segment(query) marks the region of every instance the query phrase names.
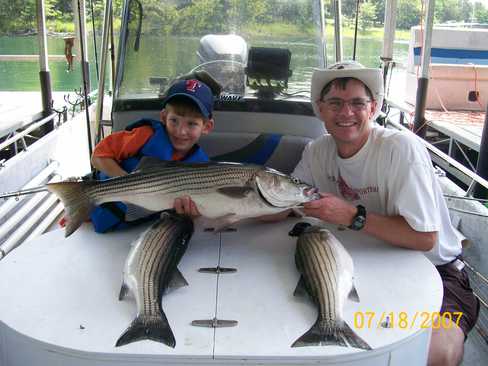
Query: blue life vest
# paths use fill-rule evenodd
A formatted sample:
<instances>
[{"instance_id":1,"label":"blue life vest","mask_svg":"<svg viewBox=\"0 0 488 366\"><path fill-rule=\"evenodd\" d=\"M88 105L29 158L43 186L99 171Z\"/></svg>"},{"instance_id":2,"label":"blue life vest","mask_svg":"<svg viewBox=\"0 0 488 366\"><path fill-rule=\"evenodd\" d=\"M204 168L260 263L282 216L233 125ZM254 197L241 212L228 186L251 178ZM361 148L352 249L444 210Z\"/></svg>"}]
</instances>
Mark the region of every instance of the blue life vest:
<instances>
[{"instance_id":1,"label":"blue life vest","mask_svg":"<svg viewBox=\"0 0 488 366\"><path fill-rule=\"evenodd\" d=\"M154 133L139 151L137 155L124 160L120 164L123 169L129 173L135 170L143 156L155 157L163 161L171 161L174 150L167 134L165 126L159 120L147 119L141 119L130 125L125 130L130 130L148 125L152 127ZM90 216L95 232L102 233L112 230L128 227L132 224L150 220L160 214L151 215L146 218L137 220L134 222L127 222L124 220L127 207L123 202L109 202L96 207L92 212ZM190 152L182 161L189 162L207 162L209 159L205 152L196 144ZM98 178L102 180L108 179L108 176L100 172Z\"/></svg>"}]
</instances>

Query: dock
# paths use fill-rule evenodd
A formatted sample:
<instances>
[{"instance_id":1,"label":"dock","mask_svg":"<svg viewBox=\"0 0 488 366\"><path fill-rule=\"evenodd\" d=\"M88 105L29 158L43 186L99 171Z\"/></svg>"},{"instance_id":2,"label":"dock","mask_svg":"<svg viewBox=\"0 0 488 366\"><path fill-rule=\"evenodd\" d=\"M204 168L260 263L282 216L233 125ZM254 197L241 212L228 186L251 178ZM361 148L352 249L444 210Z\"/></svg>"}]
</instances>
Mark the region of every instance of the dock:
<instances>
[{"instance_id":1,"label":"dock","mask_svg":"<svg viewBox=\"0 0 488 366\"><path fill-rule=\"evenodd\" d=\"M42 105L41 92L39 91L26 92L8 91L0 91L0 138L15 131L31 123L40 117L42 110ZM64 96L73 92L65 92L53 92L54 107L64 105Z\"/></svg>"}]
</instances>

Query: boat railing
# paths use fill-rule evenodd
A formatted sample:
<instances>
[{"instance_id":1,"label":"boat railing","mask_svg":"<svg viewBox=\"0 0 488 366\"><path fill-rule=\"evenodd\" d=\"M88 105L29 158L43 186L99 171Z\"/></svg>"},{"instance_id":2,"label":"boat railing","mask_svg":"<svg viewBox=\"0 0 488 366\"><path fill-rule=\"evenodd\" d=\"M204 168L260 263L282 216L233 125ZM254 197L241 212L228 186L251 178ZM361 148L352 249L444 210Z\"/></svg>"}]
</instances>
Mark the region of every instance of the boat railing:
<instances>
[{"instance_id":1,"label":"boat railing","mask_svg":"<svg viewBox=\"0 0 488 366\"><path fill-rule=\"evenodd\" d=\"M27 148L24 138L28 135L33 131L41 127L54 120L58 113L53 113L48 116L38 121L31 124L25 129L20 132L15 132L14 135L8 138L0 144L0 151L13 144L20 140L21 140L25 148Z\"/></svg>"},{"instance_id":2,"label":"boat railing","mask_svg":"<svg viewBox=\"0 0 488 366\"><path fill-rule=\"evenodd\" d=\"M42 233L50 227L59 216L63 209L61 202L51 193L45 191L30 195L17 196L7 199L0 207L0 260L23 242ZM53 180L58 179L56 170L60 167L58 162L52 162L30 181L21 188L25 191L42 185Z\"/></svg>"},{"instance_id":3,"label":"boat railing","mask_svg":"<svg viewBox=\"0 0 488 366\"><path fill-rule=\"evenodd\" d=\"M469 186L467 193L468 196L474 187L474 183L477 183L487 189L488 189L488 181L477 174L472 170L463 165L448 154L445 153L428 141L421 139L431 155L433 162L438 165L443 169L447 171L467 185ZM408 128L407 117L412 115L413 109L406 105L399 104L386 98L385 100L388 106L397 110L399 114L398 122L392 119L388 113L385 119L385 125L389 125L398 129L412 131ZM461 146L458 147L463 155L464 152ZM471 168L474 168L473 164L470 164ZM427 120L427 126L429 123Z\"/></svg>"}]
</instances>

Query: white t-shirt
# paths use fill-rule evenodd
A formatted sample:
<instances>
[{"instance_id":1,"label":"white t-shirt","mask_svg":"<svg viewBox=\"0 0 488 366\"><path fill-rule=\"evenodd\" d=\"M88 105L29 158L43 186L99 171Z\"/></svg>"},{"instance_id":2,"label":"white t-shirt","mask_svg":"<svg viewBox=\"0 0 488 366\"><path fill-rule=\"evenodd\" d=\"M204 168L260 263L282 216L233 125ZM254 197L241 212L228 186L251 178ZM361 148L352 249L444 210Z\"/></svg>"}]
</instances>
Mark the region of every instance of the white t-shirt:
<instances>
[{"instance_id":1,"label":"white t-shirt","mask_svg":"<svg viewBox=\"0 0 488 366\"><path fill-rule=\"evenodd\" d=\"M427 150L415 134L377 127L373 127L367 142L357 154L345 160L338 156L335 142L331 135L325 135L307 145L299 162L292 175L316 187L323 192L329 192L341 197L355 205L362 204L368 211L384 215L401 215L414 230L422 232L438 231L438 240L433 249L424 254L437 266L451 261L462 251L461 245L462 235L452 226L444 199Z\"/></svg>"}]
</instances>

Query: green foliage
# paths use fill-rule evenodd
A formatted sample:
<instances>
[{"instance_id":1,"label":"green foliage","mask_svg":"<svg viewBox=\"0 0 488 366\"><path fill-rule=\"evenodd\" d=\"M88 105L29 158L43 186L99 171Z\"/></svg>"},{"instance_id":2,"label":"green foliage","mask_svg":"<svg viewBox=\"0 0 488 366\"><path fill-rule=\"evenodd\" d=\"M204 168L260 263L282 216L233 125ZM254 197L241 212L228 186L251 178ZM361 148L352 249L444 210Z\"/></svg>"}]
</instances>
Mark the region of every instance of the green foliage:
<instances>
[{"instance_id":1,"label":"green foliage","mask_svg":"<svg viewBox=\"0 0 488 366\"><path fill-rule=\"evenodd\" d=\"M295 27L308 28L312 25L313 17L309 2L304 0L193 0L141 0L144 7L143 32L150 32L156 30L165 34L176 33L180 34L197 35L209 32L230 32L235 26L254 32L270 26L287 33ZM31 33L36 31L36 0L0 0L0 34L14 34ZM435 22L458 21L488 23L488 10L482 3L469 0L436 0ZM73 0L45 0L47 25L50 31L69 32L74 31ZM362 30L383 25L384 20L385 0L360 0L359 22ZM398 0L397 28L407 29L420 23L421 0ZM86 0L87 20L91 21L91 4L96 27L100 33L103 20L105 0ZM356 12L356 0L342 0L343 25L353 25ZM114 16L119 24L123 0L113 0ZM324 2L325 12L328 17L332 17L332 0Z\"/></svg>"},{"instance_id":2,"label":"green foliage","mask_svg":"<svg viewBox=\"0 0 488 366\"><path fill-rule=\"evenodd\" d=\"M363 3L360 9L360 16L358 21L360 26L362 30L366 30L369 27L373 26L374 22L376 18L376 7L372 2L368 1L364 3Z\"/></svg>"},{"instance_id":3,"label":"green foliage","mask_svg":"<svg viewBox=\"0 0 488 366\"><path fill-rule=\"evenodd\" d=\"M403 29L409 29L413 26L420 25L421 7L420 0L399 0L398 3L397 15L396 24L398 28Z\"/></svg>"}]
</instances>

